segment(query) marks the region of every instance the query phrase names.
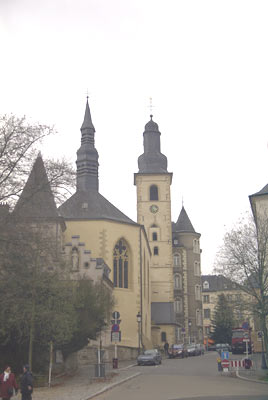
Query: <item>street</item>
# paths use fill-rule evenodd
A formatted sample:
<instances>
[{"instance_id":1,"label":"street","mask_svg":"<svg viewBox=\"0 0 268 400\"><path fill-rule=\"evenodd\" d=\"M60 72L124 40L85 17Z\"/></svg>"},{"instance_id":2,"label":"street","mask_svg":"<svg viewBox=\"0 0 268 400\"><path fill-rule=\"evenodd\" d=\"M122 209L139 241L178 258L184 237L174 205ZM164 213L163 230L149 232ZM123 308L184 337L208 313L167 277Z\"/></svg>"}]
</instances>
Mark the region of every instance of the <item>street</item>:
<instances>
[{"instance_id":1,"label":"street","mask_svg":"<svg viewBox=\"0 0 268 400\"><path fill-rule=\"evenodd\" d=\"M140 376L123 384L96 397L97 399L110 400L126 399L129 400L155 400L198 399L220 400L225 399L261 400L268 399L268 385L266 384L251 382L232 377L223 376L218 372L216 359L218 355L216 352L209 352L202 356L191 357L184 359L164 359L161 366L139 366L133 367L133 371L141 372Z\"/></svg>"}]
</instances>

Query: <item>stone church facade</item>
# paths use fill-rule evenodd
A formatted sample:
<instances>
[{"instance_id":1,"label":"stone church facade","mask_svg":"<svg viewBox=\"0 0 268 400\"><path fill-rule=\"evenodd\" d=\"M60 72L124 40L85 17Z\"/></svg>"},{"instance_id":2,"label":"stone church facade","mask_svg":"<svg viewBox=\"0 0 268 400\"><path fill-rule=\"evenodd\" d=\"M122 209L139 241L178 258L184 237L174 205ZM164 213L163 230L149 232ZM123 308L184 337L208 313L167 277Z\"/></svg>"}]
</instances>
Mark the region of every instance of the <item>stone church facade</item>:
<instances>
[{"instance_id":1,"label":"stone church facade","mask_svg":"<svg viewBox=\"0 0 268 400\"><path fill-rule=\"evenodd\" d=\"M137 222L133 221L119 210L99 193L98 161L99 157L95 144L95 130L92 120L89 105L87 100L84 119L81 129L81 145L77 152L77 183L76 192L57 209L49 193L50 208L48 212L48 202L41 201L40 214L44 209L52 221L54 217L57 238L71 266L73 279L78 279L82 276L91 276L93 280L105 278L112 288L115 301L115 310L120 312L121 346L136 348L140 345L145 348L162 347L167 340L170 344L178 342L202 342L202 304L201 299L200 234L196 233L183 206L176 224L171 221L171 194L172 174L167 169L167 157L161 153L160 138L161 134L156 123L152 119L146 124L144 134L144 152L138 159L138 172L134 174L134 183L137 189ZM37 183L39 178L37 164L44 164L39 155L29 178ZM137 323L137 315L141 315L141 323ZM34 207L26 206L29 214ZM23 203L20 198L16 209Z\"/></svg>"}]
</instances>

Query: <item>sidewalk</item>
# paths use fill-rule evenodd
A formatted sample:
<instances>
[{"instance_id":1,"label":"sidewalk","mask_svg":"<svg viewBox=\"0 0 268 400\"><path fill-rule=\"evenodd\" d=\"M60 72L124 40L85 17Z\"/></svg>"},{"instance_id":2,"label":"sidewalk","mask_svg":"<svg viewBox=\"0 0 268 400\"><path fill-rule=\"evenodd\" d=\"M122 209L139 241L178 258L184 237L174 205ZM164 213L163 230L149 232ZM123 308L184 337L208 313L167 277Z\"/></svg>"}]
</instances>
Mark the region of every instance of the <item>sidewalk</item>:
<instances>
[{"instance_id":1,"label":"sidewalk","mask_svg":"<svg viewBox=\"0 0 268 400\"><path fill-rule=\"evenodd\" d=\"M250 358L251 358L253 362L253 366L250 370L245 369L241 369L236 372L236 375L238 378L252 381L260 383L268 384L268 381L262 380L266 377L264 376L268 377L268 369L264 370L265 369L261 369L261 355L260 353L256 353L249 357Z\"/></svg>"},{"instance_id":2,"label":"sidewalk","mask_svg":"<svg viewBox=\"0 0 268 400\"><path fill-rule=\"evenodd\" d=\"M95 366L91 365L84 366L79 369L74 376L66 376L62 378L50 388L46 387L34 389L34 400L67 400L88 400L105 391L141 374L135 371L131 368L136 364L134 360L131 361L123 361L119 362L119 369L112 369L111 363L106 365L106 373L104 378L93 378Z\"/></svg>"}]
</instances>

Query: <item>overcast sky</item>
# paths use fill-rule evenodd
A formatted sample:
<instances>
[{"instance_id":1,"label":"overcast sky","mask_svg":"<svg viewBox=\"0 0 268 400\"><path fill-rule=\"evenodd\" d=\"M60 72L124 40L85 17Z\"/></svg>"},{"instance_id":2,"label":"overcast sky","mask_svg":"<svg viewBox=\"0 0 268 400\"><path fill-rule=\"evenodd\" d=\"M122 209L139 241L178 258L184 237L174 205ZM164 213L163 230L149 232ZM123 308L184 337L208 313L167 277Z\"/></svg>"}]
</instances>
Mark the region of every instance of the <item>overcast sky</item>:
<instances>
[{"instance_id":1,"label":"overcast sky","mask_svg":"<svg viewBox=\"0 0 268 400\"><path fill-rule=\"evenodd\" d=\"M0 75L0 112L24 115L35 121L56 126L57 135L47 142L42 150L44 157L66 157L75 164L76 152L80 145L80 128L83 120L87 90L93 122L96 130L95 142L99 155L100 192L130 218L136 220L136 189L133 183L133 173L138 171L137 158L143 151L143 132L150 115L149 98L153 99L153 114L161 132L161 150L168 158L168 171L173 172L172 195L172 219L176 222L183 203L195 230L201 234L202 260L202 273L211 273L215 255L225 233L249 207L248 196L258 191L268 183L268 1L264 1L137 0L0 0L0 32L1 52Z\"/></svg>"}]
</instances>

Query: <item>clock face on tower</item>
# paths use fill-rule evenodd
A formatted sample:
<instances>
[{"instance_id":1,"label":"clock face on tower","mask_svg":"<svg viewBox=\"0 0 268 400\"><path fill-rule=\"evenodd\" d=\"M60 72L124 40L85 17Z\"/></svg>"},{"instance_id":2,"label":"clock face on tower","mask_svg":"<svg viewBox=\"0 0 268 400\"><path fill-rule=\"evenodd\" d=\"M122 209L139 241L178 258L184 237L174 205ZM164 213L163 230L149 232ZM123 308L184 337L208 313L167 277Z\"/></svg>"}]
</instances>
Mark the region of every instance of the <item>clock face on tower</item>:
<instances>
[{"instance_id":1,"label":"clock face on tower","mask_svg":"<svg viewBox=\"0 0 268 400\"><path fill-rule=\"evenodd\" d=\"M150 211L153 213L157 213L159 209L158 206L153 204L153 205L150 206Z\"/></svg>"}]
</instances>

